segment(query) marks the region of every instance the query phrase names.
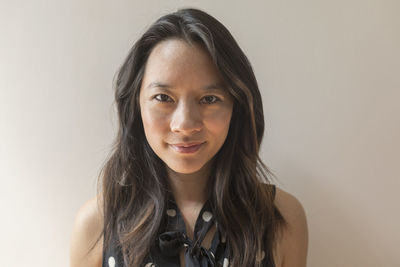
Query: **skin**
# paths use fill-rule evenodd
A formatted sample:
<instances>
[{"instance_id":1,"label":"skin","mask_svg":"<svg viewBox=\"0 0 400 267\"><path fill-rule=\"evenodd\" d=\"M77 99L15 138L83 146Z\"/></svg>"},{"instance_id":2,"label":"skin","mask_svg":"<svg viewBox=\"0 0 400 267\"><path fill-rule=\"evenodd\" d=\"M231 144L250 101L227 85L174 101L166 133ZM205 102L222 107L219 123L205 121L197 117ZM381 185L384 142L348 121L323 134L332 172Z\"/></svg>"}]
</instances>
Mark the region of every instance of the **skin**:
<instances>
[{"instance_id":1,"label":"skin","mask_svg":"<svg viewBox=\"0 0 400 267\"><path fill-rule=\"evenodd\" d=\"M140 91L140 108L146 137L153 151L165 162L170 182L175 199L184 219L189 237L193 236L194 225L202 206L206 200L205 190L213 158L223 144L228 133L232 113L233 99L223 90L203 90L207 86L219 84L218 88L222 88L220 75L206 51L197 45L191 45L181 40L167 40L156 45L151 53L147 62L144 77ZM295 197L277 187L275 204L285 218L289 225L278 240L277 248L274 252L276 267L306 267L308 240L308 232L305 213L303 207ZM100 267L102 260L102 239L88 255L86 253L102 231L103 219L101 196L97 196L84 204L79 210L75 219L70 246L70 267ZM192 154L182 154L173 149L170 144L196 141L205 142L197 152ZM213 227L206 236L202 245L208 249L215 231ZM156 83L161 83L169 86L151 86ZM184 266L183 257L181 252L181 266Z\"/></svg>"},{"instance_id":2,"label":"skin","mask_svg":"<svg viewBox=\"0 0 400 267\"><path fill-rule=\"evenodd\" d=\"M187 224L189 236L193 235L193 229L198 213L205 201L205 190L212 160L225 141L229 128L233 105L233 100L223 87L221 78L217 69L210 58L207 52L197 45L191 45L184 41L174 39L161 42L155 46L148 59L140 92L140 106L145 135L153 151L165 162L174 196ZM171 145L183 142L205 142L198 151L192 154L184 154L176 151ZM164 86L154 85L163 84Z\"/></svg>"}]
</instances>

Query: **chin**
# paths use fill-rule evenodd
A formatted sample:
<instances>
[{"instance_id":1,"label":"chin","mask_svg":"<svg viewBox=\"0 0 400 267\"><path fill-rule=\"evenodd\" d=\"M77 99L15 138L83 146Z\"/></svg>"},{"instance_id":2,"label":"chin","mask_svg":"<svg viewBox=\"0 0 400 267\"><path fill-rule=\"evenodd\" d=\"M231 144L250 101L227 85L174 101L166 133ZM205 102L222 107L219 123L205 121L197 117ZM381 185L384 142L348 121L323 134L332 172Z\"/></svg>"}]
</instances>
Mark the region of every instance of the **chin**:
<instances>
[{"instance_id":1,"label":"chin","mask_svg":"<svg viewBox=\"0 0 400 267\"><path fill-rule=\"evenodd\" d=\"M182 174L190 174L198 172L202 167L203 166L189 166L186 168L182 167L182 165L178 166L170 165L167 164L168 168L174 172Z\"/></svg>"},{"instance_id":2,"label":"chin","mask_svg":"<svg viewBox=\"0 0 400 267\"><path fill-rule=\"evenodd\" d=\"M177 173L184 174L190 174L195 173L200 170L200 168L196 169L188 169L190 168L186 169L178 168L172 169L171 167L171 170Z\"/></svg>"}]
</instances>

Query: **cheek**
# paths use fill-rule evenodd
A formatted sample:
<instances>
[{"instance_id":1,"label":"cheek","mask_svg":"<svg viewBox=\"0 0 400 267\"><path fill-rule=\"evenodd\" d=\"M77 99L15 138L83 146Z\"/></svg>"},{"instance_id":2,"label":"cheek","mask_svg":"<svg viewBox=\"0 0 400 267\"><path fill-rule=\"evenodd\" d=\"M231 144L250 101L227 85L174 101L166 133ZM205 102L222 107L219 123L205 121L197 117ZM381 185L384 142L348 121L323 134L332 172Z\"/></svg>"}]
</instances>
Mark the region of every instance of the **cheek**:
<instances>
[{"instance_id":1,"label":"cheek","mask_svg":"<svg viewBox=\"0 0 400 267\"><path fill-rule=\"evenodd\" d=\"M208 115L206 121L208 125L208 127L213 133L222 135L224 135L220 137L224 137L227 133L229 129L230 121L232 113L231 109L227 109L225 110L213 113Z\"/></svg>"},{"instance_id":2,"label":"cheek","mask_svg":"<svg viewBox=\"0 0 400 267\"><path fill-rule=\"evenodd\" d=\"M167 129L168 129L168 118L165 112L160 112L160 111L153 108L143 107L145 108L141 109L141 114L144 128L146 135L149 140L153 136L155 136L162 133Z\"/></svg>"}]
</instances>

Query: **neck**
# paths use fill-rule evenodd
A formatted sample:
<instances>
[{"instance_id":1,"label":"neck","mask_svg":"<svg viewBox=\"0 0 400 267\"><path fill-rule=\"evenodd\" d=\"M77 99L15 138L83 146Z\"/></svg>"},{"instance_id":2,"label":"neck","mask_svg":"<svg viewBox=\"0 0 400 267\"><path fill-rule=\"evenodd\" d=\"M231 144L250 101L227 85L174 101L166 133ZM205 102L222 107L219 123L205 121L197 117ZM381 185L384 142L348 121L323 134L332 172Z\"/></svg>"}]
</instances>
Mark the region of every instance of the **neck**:
<instances>
[{"instance_id":1,"label":"neck","mask_svg":"<svg viewBox=\"0 0 400 267\"><path fill-rule=\"evenodd\" d=\"M202 206L206 202L207 194L207 184L209 179L210 173L210 162L208 162L197 172L188 174L178 173L167 167L168 177L169 175L169 181L176 203L180 206L189 206L193 207L198 206Z\"/></svg>"}]
</instances>

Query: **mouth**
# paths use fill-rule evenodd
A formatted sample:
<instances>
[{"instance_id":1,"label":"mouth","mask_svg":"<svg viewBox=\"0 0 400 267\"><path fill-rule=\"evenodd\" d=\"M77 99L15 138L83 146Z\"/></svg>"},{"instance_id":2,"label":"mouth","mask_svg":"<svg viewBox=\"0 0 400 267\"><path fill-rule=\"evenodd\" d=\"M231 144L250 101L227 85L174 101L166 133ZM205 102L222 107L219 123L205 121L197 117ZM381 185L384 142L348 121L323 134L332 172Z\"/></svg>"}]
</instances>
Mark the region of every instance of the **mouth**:
<instances>
[{"instance_id":1,"label":"mouth","mask_svg":"<svg viewBox=\"0 0 400 267\"><path fill-rule=\"evenodd\" d=\"M178 144L170 144L171 147L176 151L180 153L194 153L200 149L206 142L201 142L203 143L196 143Z\"/></svg>"}]
</instances>

